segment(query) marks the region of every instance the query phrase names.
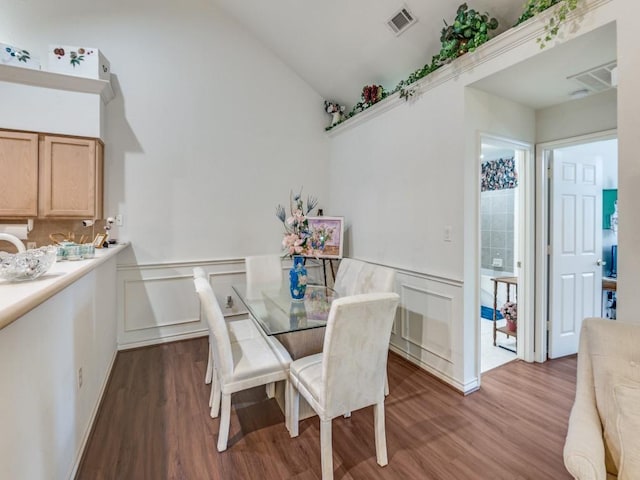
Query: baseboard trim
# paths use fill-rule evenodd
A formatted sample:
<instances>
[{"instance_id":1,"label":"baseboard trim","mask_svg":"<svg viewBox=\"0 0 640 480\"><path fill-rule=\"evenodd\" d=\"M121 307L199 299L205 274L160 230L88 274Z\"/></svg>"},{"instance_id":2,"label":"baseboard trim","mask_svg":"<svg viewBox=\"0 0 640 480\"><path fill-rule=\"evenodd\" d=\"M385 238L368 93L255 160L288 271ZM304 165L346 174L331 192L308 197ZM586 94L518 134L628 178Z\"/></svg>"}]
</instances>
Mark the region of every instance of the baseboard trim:
<instances>
[{"instance_id":1,"label":"baseboard trim","mask_svg":"<svg viewBox=\"0 0 640 480\"><path fill-rule=\"evenodd\" d=\"M196 331L160 337L141 341L122 344L118 344L118 351L122 351L155 345L174 342L184 340L203 337L208 335L207 329L201 329Z\"/></svg>"},{"instance_id":2,"label":"baseboard trim","mask_svg":"<svg viewBox=\"0 0 640 480\"><path fill-rule=\"evenodd\" d=\"M460 393L464 395L471 393L479 388L479 385L476 379L465 384L462 383L445 373L434 368L425 363L418 358L390 343L390 350L394 353L414 364L440 380Z\"/></svg>"}]
</instances>

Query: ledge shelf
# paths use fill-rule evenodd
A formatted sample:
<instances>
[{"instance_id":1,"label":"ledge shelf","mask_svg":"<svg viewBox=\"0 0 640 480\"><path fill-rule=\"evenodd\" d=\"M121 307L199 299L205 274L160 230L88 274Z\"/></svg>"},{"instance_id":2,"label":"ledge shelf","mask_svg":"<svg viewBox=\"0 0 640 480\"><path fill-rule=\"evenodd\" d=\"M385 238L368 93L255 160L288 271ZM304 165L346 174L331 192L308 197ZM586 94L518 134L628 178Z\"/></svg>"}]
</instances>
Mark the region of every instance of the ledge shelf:
<instances>
[{"instance_id":1,"label":"ledge shelf","mask_svg":"<svg viewBox=\"0 0 640 480\"><path fill-rule=\"evenodd\" d=\"M15 83L47 88L85 93L99 94L105 104L106 104L115 97L110 81L50 72L42 70L37 70L0 64L0 81Z\"/></svg>"}]
</instances>

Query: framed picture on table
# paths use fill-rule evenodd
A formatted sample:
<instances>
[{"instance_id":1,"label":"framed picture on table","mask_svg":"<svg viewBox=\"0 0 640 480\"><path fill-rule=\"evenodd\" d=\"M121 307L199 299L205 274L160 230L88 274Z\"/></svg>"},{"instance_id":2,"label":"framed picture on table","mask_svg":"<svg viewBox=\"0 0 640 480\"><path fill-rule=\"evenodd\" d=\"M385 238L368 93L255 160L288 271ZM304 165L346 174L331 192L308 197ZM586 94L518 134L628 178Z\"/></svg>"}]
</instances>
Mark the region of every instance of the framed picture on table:
<instances>
[{"instance_id":1,"label":"framed picture on table","mask_svg":"<svg viewBox=\"0 0 640 480\"><path fill-rule=\"evenodd\" d=\"M308 225L311 236L311 244L317 254L317 258L336 259L342 258L343 252L344 222L344 217L337 217L319 216L317 217L307 217Z\"/></svg>"},{"instance_id":2,"label":"framed picture on table","mask_svg":"<svg viewBox=\"0 0 640 480\"><path fill-rule=\"evenodd\" d=\"M97 248L103 248L103 245L106 240L107 236L105 233L98 233L95 238L93 242L94 247Z\"/></svg>"}]
</instances>

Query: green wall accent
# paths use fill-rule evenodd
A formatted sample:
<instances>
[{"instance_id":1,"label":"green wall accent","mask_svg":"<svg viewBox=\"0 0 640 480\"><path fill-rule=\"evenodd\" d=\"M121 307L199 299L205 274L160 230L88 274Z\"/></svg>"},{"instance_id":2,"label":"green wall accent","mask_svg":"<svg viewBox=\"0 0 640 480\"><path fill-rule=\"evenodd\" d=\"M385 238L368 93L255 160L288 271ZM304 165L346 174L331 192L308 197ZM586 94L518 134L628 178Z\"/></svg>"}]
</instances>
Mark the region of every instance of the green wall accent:
<instances>
[{"instance_id":1,"label":"green wall accent","mask_svg":"<svg viewBox=\"0 0 640 480\"><path fill-rule=\"evenodd\" d=\"M618 189L603 189L603 229L610 229L610 216L614 213L615 209L615 203L617 200Z\"/></svg>"}]
</instances>

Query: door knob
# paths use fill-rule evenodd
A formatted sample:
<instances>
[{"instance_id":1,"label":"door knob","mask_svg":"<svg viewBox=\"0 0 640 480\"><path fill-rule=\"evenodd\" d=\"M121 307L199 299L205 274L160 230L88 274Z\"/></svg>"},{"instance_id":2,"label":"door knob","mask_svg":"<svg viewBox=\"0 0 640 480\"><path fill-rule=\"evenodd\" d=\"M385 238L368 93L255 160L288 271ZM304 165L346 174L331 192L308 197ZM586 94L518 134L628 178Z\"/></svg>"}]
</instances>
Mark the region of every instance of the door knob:
<instances>
[{"instance_id":1,"label":"door knob","mask_svg":"<svg viewBox=\"0 0 640 480\"><path fill-rule=\"evenodd\" d=\"M601 266L606 265L606 262L601 259L599 259L596 261L596 265Z\"/></svg>"}]
</instances>

